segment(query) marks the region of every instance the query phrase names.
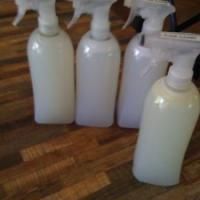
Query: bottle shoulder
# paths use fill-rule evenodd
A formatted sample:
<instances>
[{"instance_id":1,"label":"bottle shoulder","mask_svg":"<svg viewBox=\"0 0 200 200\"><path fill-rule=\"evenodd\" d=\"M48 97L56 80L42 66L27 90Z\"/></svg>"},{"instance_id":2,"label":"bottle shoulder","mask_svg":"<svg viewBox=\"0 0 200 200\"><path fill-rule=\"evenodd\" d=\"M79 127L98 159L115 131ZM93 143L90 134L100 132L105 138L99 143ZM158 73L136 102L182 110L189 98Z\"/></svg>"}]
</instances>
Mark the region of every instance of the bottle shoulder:
<instances>
[{"instance_id":1,"label":"bottle shoulder","mask_svg":"<svg viewBox=\"0 0 200 200\"><path fill-rule=\"evenodd\" d=\"M129 46L138 46L140 42L139 42L141 39L142 35L140 34L138 34L134 36L130 41L128 45Z\"/></svg>"},{"instance_id":2,"label":"bottle shoulder","mask_svg":"<svg viewBox=\"0 0 200 200\"><path fill-rule=\"evenodd\" d=\"M151 49L145 47L141 45L142 34L141 36L141 34L137 34L129 43L127 47L126 54L130 55L128 54L139 56L139 55L142 56L152 56L152 54Z\"/></svg>"},{"instance_id":3,"label":"bottle shoulder","mask_svg":"<svg viewBox=\"0 0 200 200\"><path fill-rule=\"evenodd\" d=\"M53 54L60 54L65 53L69 55L73 55L74 54L74 50L72 42L68 35L62 30L60 30L59 34L54 36L49 37L47 36L41 35L37 28L31 35L28 41L28 47L27 45L28 54L31 55L44 56L44 55L52 53Z\"/></svg>"},{"instance_id":4,"label":"bottle shoulder","mask_svg":"<svg viewBox=\"0 0 200 200\"><path fill-rule=\"evenodd\" d=\"M81 48L85 48L93 50L96 49L96 50L98 49L103 50L108 52L109 51L120 51L120 47L118 42L116 38L111 34L110 39L102 41L100 40L96 40L91 37L90 32L87 32L81 39L79 44L78 46L79 50Z\"/></svg>"},{"instance_id":5,"label":"bottle shoulder","mask_svg":"<svg viewBox=\"0 0 200 200\"><path fill-rule=\"evenodd\" d=\"M162 99L161 102L163 101L168 104L170 103L175 104L178 106L183 104L187 106L192 105L198 105L199 108L200 106L200 98L199 91L196 86L192 83L190 89L189 89L185 91L178 91L174 90L168 86L167 87L166 81L166 77L164 77L156 82L153 86L151 92L151 94L154 100L158 99Z\"/></svg>"},{"instance_id":6,"label":"bottle shoulder","mask_svg":"<svg viewBox=\"0 0 200 200\"><path fill-rule=\"evenodd\" d=\"M39 29L35 29L32 33L30 37L29 38L29 45L36 43L41 44L51 44L53 43L55 45L59 45L63 44L63 45L67 43L71 45L72 45L72 42L69 36L66 32L61 29L59 29L59 33L57 35L53 36L48 36L44 35L39 32Z\"/></svg>"}]
</instances>

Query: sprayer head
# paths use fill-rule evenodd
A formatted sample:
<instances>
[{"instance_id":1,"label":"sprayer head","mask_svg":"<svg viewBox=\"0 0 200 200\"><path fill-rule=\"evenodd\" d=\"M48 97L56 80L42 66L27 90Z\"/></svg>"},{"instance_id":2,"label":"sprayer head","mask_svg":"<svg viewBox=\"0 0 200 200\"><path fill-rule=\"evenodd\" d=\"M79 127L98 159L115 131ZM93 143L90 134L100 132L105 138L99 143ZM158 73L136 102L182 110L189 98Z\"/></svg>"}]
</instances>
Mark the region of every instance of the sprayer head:
<instances>
[{"instance_id":1,"label":"sprayer head","mask_svg":"<svg viewBox=\"0 0 200 200\"><path fill-rule=\"evenodd\" d=\"M154 32L162 30L163 24L166 17L170 14L174 12L175 12L175 10L174 6L169 3L168 1L164 0L156 0L158 1L152 0L132 0L132 5L129 17L126 23L123 28L127 27L133 20L135 17L135 16L139 15L143 18L145 19L144 26L143 24L144 30L144 32Z\"/></svg>"},{"instance_id":2,"label":"sprayer head","mask_svg":"<svg viewBox=\"0 0 200 200\"><path fill-rule=\"evenodd\" d=\"M93 15L94 14L96 9L100 7L104 7L108 6L109 9L113 3L117 1L118 0L67 0L73 2L74 11L75 9L74 15L71 21L68 26L68 28L70 28L75 24L82 14L89 14Z\"/></svg>"},{"instance_id":3,"label":"sprayer head","mask_svg":"<svg viewBox=\"0 0 200 200\"><path fill-rule=\"evenodd\" d=\"M15 0L15 4L16 3L18 9L16 18L15 19L13 22L13 25L16 26L18 25L23 18L27 11L28 10L32 10L37 11L39 7L39 1L41 0Z\"/></svg>"},{"instance_id":4,"label":"sprayer head","mask_svg":"<svg viewBox=\"0 0 200 200\"><path fill-rule=\"evenodd\" d=\"M190 87L192 78L193 78L193 68L195 61L197 57L200 52L200 48L199 51L193 51L193 53L184 54L180 54L175 57L172 67L170 69L166 79L168 86L177 90L186 90Z\"/></svg>"},{"instance_id":5,"label":"sprayer head","mask_svg":"<svg viewBox=\"0 0 200 200\"><path fill-rule=\"evenodd\" d=\"M193 75L193 68L195 61L197 57L200 53L200 35L196 34L186 33L178 33L164 32L160 32L162 33L152 34L146 35L145 40L144 46L152 49L152 53L154 48L155 49L160 49L161 55L162 55L162 59L168 61L172 62L173 64L169 71L166 81L169 86L177 90L187 90L190 85Z\"/></svg>"},{"instance_id":6,"label":"sprayer head","mask_svg":"<svg viewBox=\"0 0 200 200\"><path fill-rule=\"evenodd\" d=\"M39 25L39 29L41 33L49 36L57 34L58 30L59 30L58 23L58 18L56 15L56 11L55 6L56 0L15 0L18 8L18 12L17 16L12 24L16 26L23 18L26 13L27 10L33 10L38 12L39 14L38 19Z\"/></svg>"}]
</instances>

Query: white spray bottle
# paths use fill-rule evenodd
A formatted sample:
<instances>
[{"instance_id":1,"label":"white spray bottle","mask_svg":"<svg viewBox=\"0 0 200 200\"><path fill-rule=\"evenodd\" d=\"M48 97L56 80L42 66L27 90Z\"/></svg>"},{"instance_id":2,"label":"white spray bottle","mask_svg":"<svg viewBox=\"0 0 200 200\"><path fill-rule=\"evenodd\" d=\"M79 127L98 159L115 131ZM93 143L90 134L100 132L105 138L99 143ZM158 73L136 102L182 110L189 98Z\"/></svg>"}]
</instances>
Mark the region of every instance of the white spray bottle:
<instances>
[{"instance_id":1,"label":"white spray bottle","mask_svg":"<svg viewBox=\"0 0 200 200\"><path fill-rule=\"evenodd\" d=\"M71 40L65 32L61 30L58 23L58 19L56 15L55 6L56 0L15 0L18 7L18 14L13 24L16 25L20 22L28 9L38 11L39 15L38 24L39 22L39 28L34 31L29 39L28 46L28 58L30 67L33 89L34 99L35 121L42 124L60 124L73 122L74 118L75 91L74 84L74 52Z\"/></svg>"},{"instance_id":2,"label":"white spray bottle","mask_svg":"<svg viewBox=\"0 0 200 200\"><path fill-rule=\"evenodd\" d=\"M142 46L143 40L143 35L162 31L164 21L167 16L175 11L175 8L171 4L166 1L160 0L132 0L132 7L130 15L128 20L125 26L129 24L133 20L135 16L140 15L145 19L143 26L142 33L137 35L131 41L128 46L125 54L125 58L121 85L117 112L118 124L120 127L131 128L139 128L145 98L149 90L155 81L165 75L167 69L168 63L158 58L154 58L150 49Z\"/></svg>"},{"instance_id":3,"label":"white spray bottle","mask_svg":"<svg viewBox=\"0 0 200 200\"><path fill-rule=\"evenodd\" d=\"M133 169L133 172L136 178L141 181L147 183L164 186L171 186L179 183L182 165L185 153L187 148L200 113L200 99L199 92L195 85L192 82L194 60L200 52L200 35L179 33L166 33L164 32L158 35L147 36L145 40L145 46L154 48L155 47L163 50L160 52L156 51L157 56L173 62L173 64L167 76L157 81L153 86L146 98L141 124L141 128L139 134L139 138L136 146Z\"/></svg>"},{"instance_id":4,"label":"white spray bottle","mask_svg":"<svg viewBox=\"0 0 200 200\"><path fill-rule=\"evenodd\" d=\"M92 14L91 30L83 36L79 44L77 52L77 70L76 74L77 80L77 86L76 119L77 124L82 125L96 127L108 127L112 125L114 120L114 114L117 91L120 65L120 48L118 42L112 34L110 30L109 13L111 6L116 0L73 0L73 4L75 11L74 17L69 27L76 22L82 13Z\"/></svg>"}]
</instances>

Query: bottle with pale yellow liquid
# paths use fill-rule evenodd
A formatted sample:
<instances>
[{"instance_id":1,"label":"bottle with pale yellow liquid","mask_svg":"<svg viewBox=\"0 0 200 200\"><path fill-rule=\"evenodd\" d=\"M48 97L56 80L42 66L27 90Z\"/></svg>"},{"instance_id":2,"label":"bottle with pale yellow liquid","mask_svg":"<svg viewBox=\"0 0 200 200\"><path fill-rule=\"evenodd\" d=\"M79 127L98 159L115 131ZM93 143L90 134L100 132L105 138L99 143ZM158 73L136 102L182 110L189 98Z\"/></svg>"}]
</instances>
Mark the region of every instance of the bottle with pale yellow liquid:
<instances>
[{"instance_id":1,"label":"bottle with pale yellow liquid","mask_svg":"<svg viewBox=\"0 0 200 200\"><path fill-rule=\"evenodd\" d=\"M133 171L134 175L139 181L156 185L167 186L171 186L179 183L182 165L184 157L186 151L194 129L198 119L200 111L200 99L199 92L195 85L192 83L193 69L192 69L195 59L200 52L200 39L199 35L178 33L161 33L160 38L158 35L146 37L146 46L160 46L161 49L167 50L166 55L164 52L164 57L169 55L168 60L172 61L173 65L170 69L168 75L155 83L149 93L146 99L144 108L138 142L137 142L134 160Z\"/></svg>"}]
</instances>

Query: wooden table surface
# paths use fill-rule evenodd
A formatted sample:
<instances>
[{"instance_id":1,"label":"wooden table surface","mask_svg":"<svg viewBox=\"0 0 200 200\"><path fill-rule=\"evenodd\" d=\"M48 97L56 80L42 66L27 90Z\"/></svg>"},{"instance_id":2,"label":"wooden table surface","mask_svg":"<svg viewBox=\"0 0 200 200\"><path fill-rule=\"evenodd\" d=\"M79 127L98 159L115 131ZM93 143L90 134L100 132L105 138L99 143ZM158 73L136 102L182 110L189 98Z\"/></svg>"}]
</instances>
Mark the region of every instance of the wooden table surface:
<instances>
[{"instance_id":1,"label":"wooden table surface","mask_svg":"<svg viewBox=\"0 0 200 200\"><path fill-rule=\"evenodd\" d=\"M146 200L150 199L161 200L200 200L200 126L198 126L194 134L185 158L183 171L180 185L168 188L158 187L140 183L134 179L131 173L132 157L137 137L137 130L122 129L114 125L110 128L103 129L82 127L74 125L60 125L48 126L35 124L33 118L33 106L32 91L26 53L26 48L27 40L32 30L36 27L37 23L35 14L31 12L28 13L18 28L12 27L11 23L16 11L12 0L1 0L0 5L0 199L5 200L39 200L37 199L47 200L131 200L135 199L140 200ZM134 32L131 28L121 31L120 29L123 22L113 13L112 16L112 28L113 32L119 40L123 52L129 40L133 36ZM73 41L75 47L83 34L89 29L89 17L82 17L77 25L68 31ZM60 0L57 5L57 9L60 17L62 27L66 30L65 23L69 21L72 15L71 4Z\"/></svg>"}]
</instances>

